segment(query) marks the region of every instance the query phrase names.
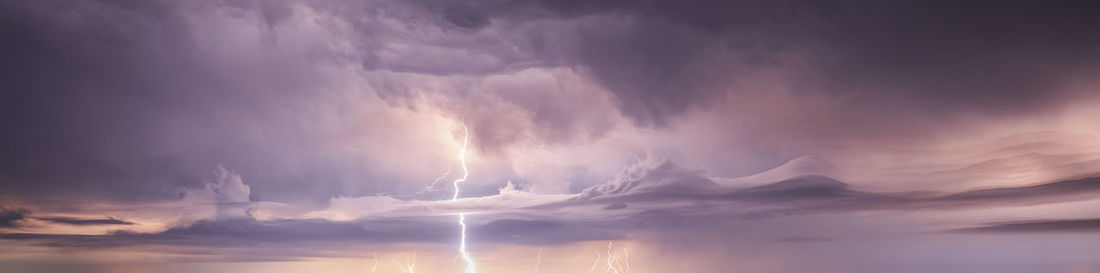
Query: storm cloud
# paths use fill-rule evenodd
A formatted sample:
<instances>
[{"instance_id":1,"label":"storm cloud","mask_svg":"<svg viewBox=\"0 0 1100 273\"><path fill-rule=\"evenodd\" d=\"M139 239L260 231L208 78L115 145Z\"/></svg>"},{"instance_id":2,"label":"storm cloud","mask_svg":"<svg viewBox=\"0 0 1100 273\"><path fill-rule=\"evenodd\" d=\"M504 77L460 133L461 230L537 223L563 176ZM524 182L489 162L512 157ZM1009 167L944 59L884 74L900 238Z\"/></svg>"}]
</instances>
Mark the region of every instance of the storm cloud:
<instances>
[{"instance_id":1,"label":"storm cloud","mask_svg":"<svg viewBox=\"0 0 1100 273\"><path fill-rule=\"evenodd\" d=\"M801 141L808 152L824 152L821 145L840 145L850 138L909 137L965 125L951 120L958 115L996 117L1037 115L1057 111L1062 103L1095 97L1077 87L1096 73L1096 22L1087 3L904 2L694 1L685 3L660 1L352 2L243 1L178 3L174 2L4 2L4 76L4 123L12 129L4 137L5 192L66 192L115 199L147 200L172 198L171 187L196 187L206 169L225 163L264 183L253 183L262 198L320 200L342 194L359 195L410 189L389 183L363 187L358 181L405 181L430 177L392 174L378 157L349 153L333 147L356 141L391 141L348 124L383 126L404 118L378 111L440 112L471 123L478 149L496 153L517 145L569 145L603 137L618 126L615 112L641 126L676 127L671 121L696 110L759 118L724 130L739 130L743 141L759 141L767 135L786 134L796 138L760 142L768 151L731 151L760 159L738 175L794 157L787 143ZM801 128L783 123L817 122L797 114L800 106L836 125ZM793 114L777 115L740 104L788 104ZM309 180L313 197L291 197L281 192ZM17 186L25 181L45 181L33 189ZM358 88L336 88L340 82L361 82ZM518 175L502 171L496 183ZM565 69L547 74L536 71L555 67ZM507 75L521 76L520 81L503 80ZM434 158L431 151L416 154Z\"/></svg>"},{"instance_id":2,"label":"storm cloud","mask_svg":"<svg viewBox=\"0 0 1100 273\"><path fill-rule=\"evenodd\" d=\"M346 258L368 252L450 247L456 244L456 215L465 215L474 251L507 253L487 263L506 264L533 248L565 249L586 265L574 247L598 241L597 260L613 264L612 240L651 249L640 253L664 272L793 272L809 268L823 272L936 270L959 261L946 256L1053 266L1046 271L1090 272L1065 266L1100 266L1089 248L1058 240L1096 229L1091 211L1100 196L1100 92L1095 91L1100 70L1100 5L1082 1L898 1L522 0L488 1L394 0L0 1L0 213L0 239L17 245L0 247L0 266L19 265L31 272L50 262L54 248L83 254L73 264L119 261L130 251L165 254L164 261L312 261L313 257ZM1065 255L1037 255L1015 243L982 237L1027 236ZM957 241L996 250L941 254L934 245ZM987 267L962 267L957 270L994 271Z\"/></svg>"}]
</instances>

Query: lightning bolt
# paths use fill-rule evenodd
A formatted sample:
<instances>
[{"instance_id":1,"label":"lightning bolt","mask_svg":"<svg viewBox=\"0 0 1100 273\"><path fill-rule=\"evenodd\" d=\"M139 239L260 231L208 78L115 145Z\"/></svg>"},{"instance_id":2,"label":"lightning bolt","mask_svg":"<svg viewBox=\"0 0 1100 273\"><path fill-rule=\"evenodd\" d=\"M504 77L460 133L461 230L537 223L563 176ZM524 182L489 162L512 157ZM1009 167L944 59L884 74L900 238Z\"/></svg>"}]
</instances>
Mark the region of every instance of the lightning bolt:
<instances>
[{"instance_id":1,"label":"lightning bolt","mask_svg":"<svg viewBox=\"0 0 1100 273\"><path fill-rule=\"evenodd\" d=\"M540 269L538 268L540 267L542 258L541 259L543 250L540 248L537 256L537 260L535 265L534 268L536 273L541 273Z\"/></svg>"},{"instance_id":2,"label":"lightning bolt","mask_svg":"<svg viewBox=\"0 0 1100 273\"><path fill-rule=\"evenodd\" d=\"M602 257L599 251L597 249L595 252L597 257L596 258L593 263L590 269L589 273L594 273L597 266Z\"/></svg>"},{"instance_id":3,"label":"lightning bolt","mask_svg":"<svg viewBox=\"0 0 1100 273\"><path fill-rule=\"evenodd\" d=\"M613 241L609 241L608 243L607 252L607 270L604 271L607 272L611 272L620 273L620 272L616 266L614 265L615 257L612 251Z\"/></svg>"},{"instance_id":4,"label":"lightning bolt","mask_svg":"<svg viewBox=\"0 0 1100 273\"><path fill-rule=\"evenodd\" d=\"M466 232L467 228L465 222L465 213L460 213L458 222L461 228L461 239L460 243L459 250L463 259L466 263L466 273L476 273L475 263L472 258L469 254L466 249Z\"/></svg>"},{"instance_id":5,"label":"lightning bolt","mask_svg":"<svg viewBox=\"0 0 1100 273\"><path fill-rule=\"evenodd\" d=\"M404 263L398 262L395 258L391 257L391 262L397 266L402 273L415 273L416 253L414 252L411 256L406 258Z\"/></svg>"},{"instance_id":6,"label":"lightning bolt","mask_svg":"<svg viewBox=\"0 0 1100 273\"><path fill-rule=\"evenodd\" d=\"M625 257L624 260L623 260L626 267L626 272L630 273L632 271L630 267L629 258L629 253L627 249L625 248L623 248L623 252Z\"/></svg>"},{"instance_id":7,"label":"lightning bolt","mask_svg":"<svg viewBox=\"0 0 1100 273\"><path fill-rule=\"evenodd\" d=\"M426 186L421 190L415 193L411 194L398 194L380 193L377 195L382 196L400 197L411 198L415 198L419 197L423 194L434 192L437 185L450 175L452 170L453 162L448 161L446 171L436 178L427 186Z\"/></svg>"},{"instance_id":8,"label":"lightning bolt","mask_svg":"<svg viewBox=\"0 0 1100 273\"><path fill-rule=\"evenodd\" d=\"M423 190L413 194L413 196L418 196L422 194L432 192L439 182L443 181L448 175L449 177L452 167L452 162L448 162L447 169L445 172L435 179L433 181L430 185L426 186Z\"/></svg>"},{"instance_id":9,"label":"lightning bolt","mask_svg":"<svg viewBox=\"0 0 1100 273\"><path fill-rule=\"evenodd\" d=\"M469 134L468 127L463 123L463 127L465 134L464 139L460 151L457 156L457 160L458 159L463 172L463 176L453 181L454 193L451 201L457 201L459 196L460 190L459 183L466 181L469 175L469 172L465 160L469 138Z\"/></svg>"},{"instance_id":10,"label":"lightning bolt","mask_svg":"<svg viewBox=\"0 0 1100 273\"><path fill-rule=\"evenodd\" d=\"M469 176L469 170L465 159L467 154L470 136L468 127L464 122L462 125L464 132L463 142L460 150L456 157L464 175L452 181L454 191L452 197L451 202L458 202L460 194L460 184L466 181ZM629 261L629 252L623 247L624 257L620 258L616 256L614 252L613 241L608 241L606 254L607 254L606 262L607 268L604 273L631 273ZM460 236L459 253L466 266L465 273L477 273L476 268L476 264L474 260L467 250L467 236L466 213L461 211L458 215L458 224L460 228ZM395 259L391 258L391 260L403 273L414 273L416 254L414 253L409 260L407 257L405 263L400 263ZM431 192L439 181L449 176L451 171L451 165L448 163L448 169L439 177L434 180L433 183L417 194L425 192ZM596 257L590 269L589 273L594 273L603 258L599 249L595 251ZM541 273L542 249L538 252L537 260L534 268L536 273ZM372 269L372 273L374 273L378 267L377 260L377 255L375 255L375 263Z\"/></svg>"},{"instance_id":11,"label":"lightning bolt","mask_svg":"<svg viewBox=\"0 0 1100 273\"><path fill-rule=\"evenodd\" d=\"M374 253L373 256L373 263L374 261L371 271L371 273L376 273L377 270L379 265L378 262L378 260L377 253Z\"/></svg>"},{"instance_id":12,"label":"lightning bolt","mask_svg":"<svg viewBox=\"0 0 1100 273\"><path fill-rule=\"evenodd\" d=\"M454 192L451 202L457 201L460 193L459 183L465 182L469 175L468 167L465 161L469 139L469 131L467 126L463 122L463 127L465 135L461 149L457 157L460 163L461 168L463 172L463 176L453 181ZM466 264L466 273L476 273L476 266L474 261L467 251L467 227L465 223L465 213L459 213L458 223L461 229L459 251L462 258Z\"/></svg>"},{"instance_id":13,"label":"lightning bolt","mask_svg":"<svg viewBox=\"0 0 1100 273\"><path fill-rule=\"evenodd\" d=\"M588 273L594 273L601 261L605 262L607 267L606 268L605 273L632 273L629 262L629 253L626 248L623 248L623 257L616 257L613 246L613 241L609 241L607 245L606 256L606 260L598 248L595 251L596 257Z\"/></svg>"}]
</instances>

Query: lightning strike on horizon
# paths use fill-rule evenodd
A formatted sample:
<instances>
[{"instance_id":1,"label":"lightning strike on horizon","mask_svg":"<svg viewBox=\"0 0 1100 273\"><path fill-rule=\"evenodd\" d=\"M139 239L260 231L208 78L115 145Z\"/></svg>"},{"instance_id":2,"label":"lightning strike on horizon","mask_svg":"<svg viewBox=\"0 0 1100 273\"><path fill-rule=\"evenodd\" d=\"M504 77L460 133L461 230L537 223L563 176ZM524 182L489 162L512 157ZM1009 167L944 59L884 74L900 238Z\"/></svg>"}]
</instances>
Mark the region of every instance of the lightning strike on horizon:
<instances>
[{"instance_id":1,"label":"lightning strike on horizon","mask_svg":"<svg viewBox=\"0 0 1100 273\"><path fill-rule=\"evenodd\" d=\"M632 272L629 261L629 253L627 249L625 248L623 248L624 256L625 256L623 261L626 267L626 270L624 270L628 273L632 273Z\"/></svg>"},{"instance_id":2,"label":"lightning strike on horizon","mask_svg":"<svg viewBox=\"0 0 1100 273\"><path fill-rule=\"evenodd\" d=\"M469 140L469 130L467 125L463 124L464 134L463 142L460 150L456 157L463 172L463 175L452 182L454 191L451 202L455 202L459 200L460 192L460 188L459 184L466 181L469 176L469 171L465 160L467 155ZM609 241L607 247L606 269L604 273L631 273L629 262L629 252L624 248L624 260L621 260L614 254L613 241ZM461 257L466 264L466 273L477 273L476 269L476 265L472 257L467 250L467 226L465 222L465 211L458 214L458 224L460 227L460 236L459 253ZM391 261L404 273L415 273L415 262L416 256L414 252L411 259L407 258L404 264L391 257ZM450 175L452 165L449 163L447 171L433 181L433 183L420 192L414 195L432 191L439 181ZM598 248L595 252L596 257L588 273L594 273L597 267L604 258ZM534 267L536 273L541 273L542 249L538 252L536 263ZM371 272L375 273L377 269L377 255L375 255L375 262ZM618 263L625 265L625 269L620 265Z\"/></svg>"},{"instance_id":3,"label":"lightning strike on horizon","mask_svg":"<svg viewBox=\"0 0 1100 273\"><path fill-rule=\"evenodd\" d=\"M620 272L616 266L614 265L615 257L612 251L613 244L613 240L608 242L607 253L607 270L605 270L605 273L608 272L620 273Z\"/></svg>"},{"instance_id":4,"label":"lightning strike on horizon","mask_svg":"<svg viewBox=\"0 0 1100 273\"><path fill-rule=\"evenodd\" d=\"M398 262L395 258L391 257L391 262L397 266L402 273L415 273L416 253L414 252L410 257L406 257L405 263Z\"/></svg>"},{"instance_id":5,"label":"lightning strike on horizon","mask_svg":"<svg viewBox=\"0 0 1100 273\"><path fill-rule=\"evenodd\" d=\"M451 202L457 201L460 193L459 183L463 182L469 177L469 172L465 160L469 138L469 131L467 126L463 122L463 127L465 135L460 151L457 157L463 172L463 176L453 181L454 193ZM466 273L476 273L476 266L474 261L467 251L467 243L467 227L465 223L465 213L459 213L458 223L461 229L459 252L466 264Z\"/></svg>"},{"instance_id":6,"label":"lightning strike on horizon","mask_svg":"<svg viewBox=\"0 0 1100 273\"><path fill-rule=\"evenodd\" d=\"M597 266L602 257L598 249L595 252L597 256L592 265L590 269L589 273L594 273Z\"/></svg>"},{"instance_id":7,"label":"lightning strike on horizon","mask_svg":"<svg viewBox=\"0 0 1100 273\"><path fill-rule=\"evenodd\" d=\"M378 266L379 266L377 253L373 253L373 260L374 262L371 271L371 273L376 273Z\"/></svg>"},{"instance_id":8,"label":"lightning strike on horizon","mask_svg":"<svg viewBox=\"0 0 1100 273\"><path fill-rule=\"evenodd\" d=\"M536 273L541 273L540 268L539 268L541 264L541 259L543 250L540 248L538 253L537 255L537 259L536 263L534 267Z\"/></svg>"},{"instance_id":9,"label":"lightning strike on horizon","mask_svg":"<svg viewBox=\"0 0 1100 273\"><path fill-rule=\"evenodd\" d=\"M594 273L596 268L600 263L601 260L605 262L607 266L605 272L606 273L632 273L629 262L629 253L627 249L623 247L623 257L619 257L615 254L613 246L613 241L609 241L607 246L606 259L603 259L599 249L595 250L596 258L589 272L590 273Z\"/></svg>"},{"instance_id":10,"label":"lightning strike on horizon","mask_svg":"<svg viewBox=\"0 0 1100 273\"><path fill-rule=\"evenodd\" d=\"M459 251L463 259L467 264L466 269L466 273L476 273L476 270L474 262L472 258L469 254L466 249L466 232L467 228L465 222L465 213L460 213L458 222L461 227L461 235Z\"/></svg>"}]
</instances>

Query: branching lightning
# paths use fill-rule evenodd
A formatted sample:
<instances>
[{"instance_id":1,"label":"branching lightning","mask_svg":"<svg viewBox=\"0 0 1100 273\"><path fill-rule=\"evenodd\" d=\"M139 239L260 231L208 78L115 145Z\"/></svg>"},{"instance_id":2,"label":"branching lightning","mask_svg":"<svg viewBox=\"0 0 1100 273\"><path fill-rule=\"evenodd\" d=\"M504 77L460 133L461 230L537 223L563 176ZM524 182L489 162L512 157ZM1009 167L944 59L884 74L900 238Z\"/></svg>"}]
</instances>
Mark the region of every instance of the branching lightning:
<instances>
[{"instance_id":1,"label":"branching lightning","mask_svg":"<svg viewBox=\"0 0 1100 273\"><path fill-rule=\"evenodd\" d=\"M594 273L596 268L600 261L602 257L598 249L594 252L596 253L596 258L593 263L590 269L589 273Z\"/></svg>"},{"instance_id":2,"label":"branching lightning","mask_svg":"<svg viewBox=\"0 0 1100 273\"><path fill-rule=\"evenodd\" d=\"M391 257L391 262L397 266L402 273L415 273L416 253L413 253L412 255L406 258L404 263L398 261L395 258Z\"/></svg>"},{"instance_id":3,"label":"branching lightning","mask_svg":"<svg viewBox=\"0 0 1100 273\"><path fill-rule=\"evenodd\" d=\"M596 251L596 258L589 272L594 273L597 266L601 260L605 261L606 265L605 273L631 273L629 261L629 253L626 248L623 248L623 255L621 258L615 254L613 246L613 241L609 241L607 245L606 256L605 260L598 249Z\"/></svg>"},{"instance_id":4,"label":"branching lightning","mask_svg":"<svg viewBox=\"0 0 1100 273\"><path fill-rule=\"evenodd\" d=\"M588 273L595 273L601 262L606 263L606 269L603 273L632 273L629 262L629 252L624 247L622 257L615 254L613 241L608 241L605 259L599 248L595 250L596 257ZM466 160L470 136L468 127L463 123L464 136L461 148L456 158L463 172L462 176L452 181L454 191L450 202L458 202L460 195L460 184L466 181L469 177L469 172ZM477 273L475 261L467 250L467 237L466 212L459 212L457 221L460 231L459 255L465 263L465 273ZM416 254L414 253L410 256L405 258L404 262L400 262L395 258L391 257L391 261L402 273L415 273ZM432 191L439 182L451 175L452 165L448 164L447 171L434 180L431 184L413 196ZM541 273L542 257L543 250L539 249L534 267L535 273ZM376 273L378 268L378 257L375 253L371 273Z\"/></svg>"},{"instance_id":5,"label":"branching lightning","mask_svg":"<svg viewBox=\"0 0 1100 273\"><path fill-rule=\"evenodd\" d=\"M468 178L469 173L465 159L469 140L469 131L467 126L463 123L463 127L465 135L461 149L457 157L463 172L463 176L453 181L454 193L451 202L457 201L460 194L460 190L459 183L463 182ZM467 251L467 227L465 223L465 213L459 213L458 223L461 229L459 251L462 258L466 264L466 273L476 273L476 266L474 261Z\"/></svg>"},{"instance_id":6,"label":"branching lightning","mask_svg":"<svg viewBox=\"0 0 1100 273\"><path fill-rule=\"evenodd\" d=\"M447 168L445 172L435 179L434 179L432 183L419 192L415 193L414 196L418 196L421 194L428 193L432 192L438 183L442 181L447 177L449 176L452 168L452 163L448 162Z\"/></svg>"},{"instance_id":7,"label":"branching lightning","mask_svg":"<svg viewBox=\"0 0 1100 273\"><path fill-rule=\"evenodd\" d=\"M613 241L609 241L608 243L607 252L607 270L605 270L605 273L608 272L620 273L620 272L614 263L615 259L614 253L612 251Z\"/></svg>"}]
</instances>

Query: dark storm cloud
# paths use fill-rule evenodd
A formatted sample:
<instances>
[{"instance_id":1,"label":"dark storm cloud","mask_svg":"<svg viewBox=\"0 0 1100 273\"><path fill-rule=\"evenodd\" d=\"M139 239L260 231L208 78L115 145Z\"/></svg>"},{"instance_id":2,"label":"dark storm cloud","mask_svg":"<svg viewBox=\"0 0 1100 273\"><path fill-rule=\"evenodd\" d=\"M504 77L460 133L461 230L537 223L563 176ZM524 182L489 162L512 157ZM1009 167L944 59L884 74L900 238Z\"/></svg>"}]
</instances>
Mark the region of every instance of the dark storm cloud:
<instances>
[{"instance_id":1,"label":"dark storm cloud","mask_svg":"<svg viewBox=\"0 0 1100 273\"><path fill-rule=\"evenodd\" d=\"M134 188L144 185L122 184L112 178L130 174L107 162L118 158L107 151L127 153L131 144L150 141L133 132L152 121L150 116L134 115L143 108L171 107L168 101L178 101L184 94L156 93L155 85L170 85L179 82L168 74L155 78L144 64L157 62L158 57L148 55L149 47L144 46L149 40L170 39L177 30L172 11L165 5L142 2L124 6L98 5L86 2L70 2L58 3L5 1L0 9L3 19L0 30L5 39L1 53L6 61L0 67L5 81L0 118L7 128L0 144L5 152L0 157L4 178L0 180L7 192L24 192L36 188L46 193L71 187L81 191L113 190L126 195L135 194ZM152 176L171 175L172 169L162 169L169 159L142 163ZM72 11L77 14L68 18L71 22L50 19L54 9ZM106 13L102 18L87 14L86 10L98 10ZM121 32L122 26L131 26L130 34Z\"/></svg>"},{"instance_id":2,"label":"dark storm cloud","mask_svg":"<svg viewBox=\"0 0 1100 273\"><path fill-rule=\"evenodd\" d=\"M411 105L406 109L390 93L406 93L424 80L388 74L377 77L347 72L377 91L335 84L328 70L362 66L367 72L394 71L415 75L476 77L526 68L533 58L516 52L511 44L488 37L465 37L477 33L463 32L452 38L448 28L440 37L409 37L422 26L429 32L447 28L426 11L403 2L332 2L231 1L225 2L109 1L5 1L0 4L0 59L5 91L0 96L0 122L7 128L0 138L0 195L10 199L82 199L124 201L180 199L179 188L200 188L205 173L223 163L250 178L254 195L267 200L322 203L335 196L354 196L406 190L398 187L410 171L383 165L379 161L413 161L393 158L385 148L359 150L360 146L394 131L393 124L410 124L404 120L392 120L382 108L435 112L432 105ZM443 115L454 115L455 120L470 120L478 149L493 150L525 138L561 143L578 135L597 135L611 126L605 118L591 118L590 108L558 93L553 75L537 75L545 79L532 84L507 82L496 90L472 92L481 82L476 79L443 84ZM489 28L488 17L479 16L477 8L456 6L438 10L462 28ZM380 57L385 43L403 43L418 46L385 59ZM309 23L328 24L320 27L287 21L313 15L330 21L306 19ZM377 95L393 105L373 105L359 100ZM338 28L342 22L352 26L348 33L320 31ZM408 29L385 29L387 21ZM295 27L318 27L297 34ZM301 14L305 6L318 14ZM601 128L589 133L579 127ZM504 92L516 89L530 92Z\"/></svg>"},{"instance_id":3,"label":"dark storm cloud","mask_svg":"<svg viewBox=\"0 0 1100 273\"><path fill-rule=\"evenodd\" d=\"M217 73L215 65L202 61L208 56L199 56L186 21L177 5L169 2L4 2L2 31L7 38L0 53L7 60L0 69L7 79L3 102L3 123L11 127L2 139L5 152L0 158L5 176L0 181L7 192L40 193L52 192L58 196L107 197L116 200L134 200L172 198L171 188L199 183L205 173L234 150L249 149L244 140L230 135L242 133L231 120L257 118L239 111L267 111L262 107L249 107L273 101L279 95L274 92L263 98L249 96Z\"/></svg>"},{"instance_id":4,"label":"dark storm cloud","mask_svg":"<svg viewBox=\"0 0 1100 273\"><path fill-rule=\"evenodd\" d=\"M17 225L19 221L23 220L25 217L25 215L29 213L29 211L16 209L17 210L12 210L0 208L0 228L7 227L13 227Z\"/></svg>"},{"instance_id":5,"label":"dark storm cloud","mask_svg":"<svg viewBox=\"0 0 1100 273\"><path fill-rule=\"evenodd\" d=\"M367 128L352 127L361 120L339 118L378 114L357 110L355 98L322 98L331 82L312 64L347 65L372 73L363 80L392 105L423 95L409 90L435 88L414 85L425 78L391 79L385 76L475 77L489 75L515 76L524 69L558 67L587 74L613 94L621 112L642 125L662 126L695 107L724 103L727 96L752 98L758 71L775 71L799 93L836 98L820 118L831 122L804 123L773 121L770 114L733 111L729 114L761 121L744 134L792 135L791 140L760 144L761 150L793 144L827 142L864 133L862 126L882 125L889 134L922 132L922 125L898 121L927 112L949 115L964 111L1026 114L1072 97L1060 86L1066 80L1094 76L1098 20L1090 13L1092 2L1045 4L1029 1L988 2L816 1L535 1L293 2L41 1L0 3L0 59L5 91L0 99L0 121L7 129L0 139L0 195L6 198L82 198L121 201L178 199L178 188L199 188L207 171L223 163L248 177L253 194L266 200L324 202L334 196L361 196L397 188L384 173L408 171L370 165L389 156L351 153L325 145L341 141L363 143L352 137L387 132L394 122ZM485 92L485 81L472 80L445 86L439 108L473 124L475 146L488 150L529 139L558 144L596 138L614 126L611 112L589 112L591 97L565 92L575 87L548 88L561 82L553 79L529 84L503 84ZM298 6L312 8L313 15L348 23L348 30L325 24L317 34L294 41L278 28L293 18ZM256 40L233 40L247 31L218 34L216 30L255 27L235 20L259 15ZM281 45L319 41L323 44L264 54ZM330 119L347 127L318 127ZM779 158L774 151L751 152ZM888 108L897 113L868 115ZM331 49L346 45L353 53ZM331 45L325 39L347 39Z\"/></svg>"},{"instance_id":6,"label":"dark storm cloud","mask_svg":"<svg viewBox=\"0 0 1100 273\"><path fill-rule=\"evenodd\" d=\"M466 18L490 17L502 24L520 24L542 20L590 19L568 37L557 37L535 31L518 38L545 63L585 67L618 98L620 110L640 124L660 126L666 125L669 119L696 105L704 105L724 92L723 84L727 78L736 77L744 62L754 64L774 62L769 60L771 37L763 37L758 31L782 29L771 25L778 20L802 20L789 12L803 7L771 1L730 1L720 2L698 1L523 1L454 3L449 1L420 1L430 10L438 10L449 23L460 27L469 25Z\"/></svg>"},{"instance_id":7,"label":"dark storm cloud","mask_svg":"<svg viewBox=\"0 0 1100 273\"><path fill-rule=\"evenodd\" d=\"M774 69L788 70L783 78L800 92L828 94L844 98L843 102L859 105L854 111L878 111L880 107L905 102L910 108L904 111L969 111L994 114L1028 114L1069 98L1063 85L1066 81L1097 74L1099 36L1091 30L1100 27L1100 22L1090 11L1097 9L1095 2L1071 1L1051 3L1028 1L563 1L445 2L421 1L431 9L440 11L448 22L460 27L485 27L486 16L503 24L539 20L591 17L620 18L589 25L579 31L573 55L550 55L550 60L565 61L591 68L593 74L620 99L620 109L641 124L661 125L692 107L705 105L733 89L735 93L752 92L741 83L754 84L750 71Z\"/></svg>"},{"instance_id":8,"label":"dark storm cloud","mask_svg":"<svg viewBox=\"0 0 1100 273\"><path fill-rule=\"evenodd\" d=\"M1100 219L1074 219L1072 220L1051 220L1005 223L996 223L981 227L954 230L964 232L989 232L993 233L1002 232L1017 232L1026 233L1030 232L1041 233L1060 233L1083 232L1100 232Z\"/></svg>"},{"instance_id":9,"label":"dark storm cloud","mask_svg":"<svg viewBox=\"0 0 1100 273\"><path fill-rule=\"evenodd\" d=\"M56 223L71 225L83 226L96 225L133 225L134 223L122 220L110 218L102 219L86 219L63 217L46 217L44 218L37 218L37 219L46 221Z\"/></svg>"},{"instance_id":10,"label":"dark storm cloud","mask_svg":"<svg viewBox=\"0 0 1100 273\"><path fill-rule=\"evenodd\" d=\"M229 45L235 41L248 44L248 37L215 37L218 29L248 26L240 22L250 10L262 15L261 22L270 27L287 18L287 7L276 1L251 2L243 1L224 6L212 2L128 1L3 1L0 5L0 56L4 87L0 99L0 122L6 127L0 141L0 194L9 199L80 199L126 201L179 199L179 189L200 187L205 174L223 162L261 182L256 193L274 199L326 200L344 191L364 194L378 189L350 187L372 177L371 171L346 166L362 161L362 156L324 152L315 121L324 119L316 108L324 100L312 91L320 87L314 79L319 72L304 68L311 62L331 62L332 52L317 50L307 56L265 57L272 47L236 49ZM260 29L257 35L271 45L277 45L273 31ZM309 183L311 187L288 191L296 183ZM343 138L332 132L323 138ZM334 112L345 106L329 105ZM292 164L298 160L315 163Z\"/></svg>"},{"instance_id":11,"label":"dark storm cloud","mask_svg":"<svg viewBox=\"0 0 1100 273\"><path fill-rule=\"evenodd\" d=\"M713 259L749 265L774 257L777 263L851 263L838 257L868 253L855 240L890 247L869 257L898 270L890 257L1012 257L969 256L997 245L975 244L948 254L916 252L929 247L899 234L942 223L957 213L972 224L977 210L1100 199L1095 153L1049 154L1093 148L1056 142L1019 144L971 158L980 163L895 184L844 177L876 177L803 157L800 164L756 177L717 178L751 173L809 153L832 159L830 151L852 148L855 165L953 164L955 154L909 158L908 150L876 149L951 130L933 141L947 147L993 127L1046 122L1044 112L1061 116L1054 127L1087 120L1062 107L1067 101L1088 102L1100 95L1071 89L1100 77L1100 4L1082 1L612 0L438 0L16 1L0 1L0 205L32 209L0 208L0 241L17 243L1 248L0 265L23 262L52 264L95 259L110 249L167 251L169 260L270 261L334 255L343 247L414 244L457 245L456 211L466 212L472 248L563 244L589 241L658 239L656 251L692 263ZM449 192L414 193L453 163L442 184L459 176L453 149L462 132L445 128L461 122L471 128L471 178L457 201L447 203ZM960 232L1100 232L1100 219L1079 219L977 224ZM601 184L632 153L652 147L682 145L703 171L689 170L667 162L644 162ZM944 179L997 172L1020 179L985 184L1010 185L1035 176L1038 184L940 193L886 192L912 186L928 191L932 182L968 186L973 181ZM795 245L822 246L825 255L767 256ZM519 166L536 158L571 167ZM546 195L546 184L570 188ZM1061 209L1053 205L1030 207L1024 211ZM733 246L750 250L740 260ZM69 256L84 248L97 255Z\"/></svg>"}]
</instances>

